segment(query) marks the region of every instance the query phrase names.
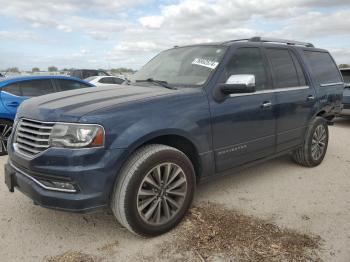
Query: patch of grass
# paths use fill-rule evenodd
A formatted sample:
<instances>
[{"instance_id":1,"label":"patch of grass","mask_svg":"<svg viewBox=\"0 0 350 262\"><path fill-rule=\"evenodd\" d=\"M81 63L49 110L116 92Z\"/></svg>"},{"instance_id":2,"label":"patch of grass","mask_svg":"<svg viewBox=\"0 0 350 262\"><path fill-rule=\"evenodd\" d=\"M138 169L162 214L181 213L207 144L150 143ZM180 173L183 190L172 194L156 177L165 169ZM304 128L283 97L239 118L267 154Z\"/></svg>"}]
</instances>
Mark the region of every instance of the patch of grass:
<instances>
[{"instance_id":1,"label":"patch of grass","mask_svg":"<svg viewBox=\"0 0 350 262\"><path fill-rule=\"evenodd\" d=\"M211 203L203 203L196 207L192 208L184 222L174 232L175 241L170 243L172 249L177 253L183 253L186 258L189 252L197 257L197 260L204 261L216 256L222 256L234 261L321 261L316 251L320 248L321 237L303 234L287 229L282 229L277 226L257 218L247 216L233 210L229 210L223 206ZM170 248L162 248L163 254Z\"/></svg>"},{"instance_id":2,"label":"patch of grass","mask_svg":"<svg viewBox=\"0 0 350 262\"><path fill-rule=\"evenodd\" d=\"M59 255L47 258L47 262L97 262L98 260L92 256L81 252L71 251L69 251Z\"/></svg>"}]
</instances>

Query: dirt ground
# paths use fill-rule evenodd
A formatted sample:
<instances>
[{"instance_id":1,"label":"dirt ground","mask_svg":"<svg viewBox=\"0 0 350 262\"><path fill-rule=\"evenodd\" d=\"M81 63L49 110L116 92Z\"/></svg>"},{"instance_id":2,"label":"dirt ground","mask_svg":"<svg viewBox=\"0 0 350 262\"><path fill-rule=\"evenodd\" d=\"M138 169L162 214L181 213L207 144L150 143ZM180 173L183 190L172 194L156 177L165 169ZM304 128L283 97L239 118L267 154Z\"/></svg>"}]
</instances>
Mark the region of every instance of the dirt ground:
<instances>
[{"instance_id":1,"label":"dirt ground","mask_svg":"<svg viewBox=\"0 0 350 262\"><path fill-rule=\"evenodd\" d=\"M180 261L284 261L278 252L287 237L296 237L295 248L299 250L305 246L315 249L316 255L309 257L309 261L350 261L350 119L337 119L335 126L330 127L330 143L325 160L319 167L308 169L294 164L288 156L282 157L200 186L195 197L194 206L186 222L175 230L160 237L147 240L134 236L119 226L109 210L91 214L72 214L49 210L33 205L31 200L17 191L13 194L9 193L3 181L3 170L0 171L0 261L50 261L54 262L107 261L153 261L157 260ZM242 237L250 233L255 245L241 246L242 258L233 258L226 248L209 247L203 251L190 248L192 243L200 248L208 244L213 237L218 241L232 237L237 241L237 236L226 232L231 229ZM201 232L207 228L207 224L200 225L213 217L218 220L222 217L232 213L236 220L229 217L220 223L209 224L212 235L207 235L198 242ZM270 246L277 254L261 251L268 238L271 242ZM186 226L192 218L192 223L187 230L192 230L190 238L186 238ZM309 236L320 237L320 247ZM220 230L221 225L225 220L226 231ZM248 228L237 232L237 225ZM0 160L1 167L7 159L3 156ZM232 247L241 242L230 242ZM213 209L207 213L204 208ZM185 248L183 254L178 248ZM274 242L278 237L280 242ZM302 246L300 241L306 241ZM237 221L245 222L240 225ZM267 226L271 229L266 231Z\"/></svg>"}]
</instances>

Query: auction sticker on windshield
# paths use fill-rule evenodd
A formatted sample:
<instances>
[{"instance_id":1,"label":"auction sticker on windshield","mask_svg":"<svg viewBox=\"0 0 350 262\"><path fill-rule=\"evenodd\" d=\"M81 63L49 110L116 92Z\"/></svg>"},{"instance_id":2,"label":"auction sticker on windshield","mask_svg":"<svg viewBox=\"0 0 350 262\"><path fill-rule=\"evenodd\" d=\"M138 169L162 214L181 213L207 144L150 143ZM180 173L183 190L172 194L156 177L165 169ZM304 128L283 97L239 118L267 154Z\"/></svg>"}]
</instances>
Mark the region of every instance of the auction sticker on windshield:
<instances>
[{"instance_id":1,"label":"auction sticker on windshield","mask_svg":"<svg viewBox=\"0 0 350 262\"><path fill-rule=\"evenodd\" d=\"M209 68L214 69L218 66L219 63L215 61L210 60L205 58L195 58L193 62L192 63L192 64L201 66Z\"/></svg>"}]
</instances>

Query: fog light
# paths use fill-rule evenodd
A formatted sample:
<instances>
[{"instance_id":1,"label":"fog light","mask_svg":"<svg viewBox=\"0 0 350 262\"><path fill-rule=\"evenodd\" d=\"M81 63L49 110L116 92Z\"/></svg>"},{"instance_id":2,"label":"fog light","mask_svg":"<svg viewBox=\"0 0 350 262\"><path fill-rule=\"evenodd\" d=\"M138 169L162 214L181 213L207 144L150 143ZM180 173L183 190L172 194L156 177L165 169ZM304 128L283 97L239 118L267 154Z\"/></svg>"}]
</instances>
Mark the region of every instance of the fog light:
<instances>
[{"instance_id":1,"label":"fog light","mask_svg":"<svg viewBox=\"0 0 350 262\"><path fill-rule=\"evenodd\" d=\"M70 184L71 183L59 182L52 182L53 186L54 185L58 188L71 190L75 190L75 189L74 185Z\"/></svg>"},{"instance_id":2,"label":"fog light","mask_svg":"<svg viewBox=\"0 0 350 262\"><path fill-rule=\"evenodd\" d=\"M76 188L75 188L74 184L68 182L50 181L45 180L47 181L40 180L40 183L44 185L47 188L45 189L57 191L68 192L72 193L77 192Z\"/></svg>"}]
</instances>

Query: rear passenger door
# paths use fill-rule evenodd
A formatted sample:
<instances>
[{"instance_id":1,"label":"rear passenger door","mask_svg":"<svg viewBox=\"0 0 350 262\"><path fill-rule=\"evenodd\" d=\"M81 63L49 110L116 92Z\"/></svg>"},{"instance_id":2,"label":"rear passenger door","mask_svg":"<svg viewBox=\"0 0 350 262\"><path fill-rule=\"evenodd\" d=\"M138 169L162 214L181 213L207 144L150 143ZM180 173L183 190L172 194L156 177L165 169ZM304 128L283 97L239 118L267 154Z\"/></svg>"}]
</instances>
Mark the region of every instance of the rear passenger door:
<instances>
[{"instance_id":1,"label":"rear passenger door","mask_svg":"<svg viewBox=\"0 0 350 262\"><path fill-rule=\"evenodd\" d=\"M311 118L313 117L315 110L315 90L308 82L305 73L297 56L290 48L265 48L270 65L276 99L276 151L279 152L292 148L301 144L303 140L305 131Z\"/></svg>"},{"instance_id":2,"label":"rear passenger door","mask_svg":"<svg viewBox=\"0 0 350 262\"><path fill-rule=\"evenodd\" d=\"M231 75L248 74L254 75L256 79L256 93L236 94L230 95L220 102L212 101L210 105L212 123L213 143L216 165L216 172L221 172L238 166L273 154L275 149L275 118L274 111L275 97L268 76L266 69L266 62L260 48L254 47L243 47L231 51L231 58L225 66L224 71L221 76L220 83L225 83Z\"/></svg>"}]
</instances>

